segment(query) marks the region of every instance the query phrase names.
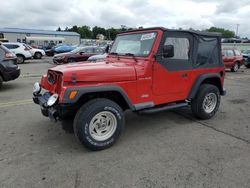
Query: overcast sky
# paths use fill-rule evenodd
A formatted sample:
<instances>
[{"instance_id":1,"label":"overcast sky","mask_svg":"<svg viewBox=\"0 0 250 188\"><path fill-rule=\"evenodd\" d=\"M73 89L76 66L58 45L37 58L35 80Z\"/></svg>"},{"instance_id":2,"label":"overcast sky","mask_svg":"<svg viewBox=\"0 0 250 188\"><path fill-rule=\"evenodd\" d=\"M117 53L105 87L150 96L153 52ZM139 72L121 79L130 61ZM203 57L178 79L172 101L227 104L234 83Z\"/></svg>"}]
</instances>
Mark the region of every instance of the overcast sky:
<instances>
[{"instance_id":1,"label":"overcast sky","mask_svg":"<svg viewBox=\"0 0 250 188\"><path fill-rule=\"evenodd\" d=\"M187 29L191 27L195 29L204 29L213 26L225 28L236 31L236 24L240 24L239 29L239 35L243 37L245 36L250 37L250 26L249 22L250 14L250 0L125 0L121 1L117 0L3 0L0 6L0 27L10 27L29 28L50 29L55 30L59 25L63 30L66 26L81 25L108 27L120 27L120 25L125 25L129 27L136 27L141 26L145 27L162 26L169 28L182 28Z\"/></svg>"}]
</instances>

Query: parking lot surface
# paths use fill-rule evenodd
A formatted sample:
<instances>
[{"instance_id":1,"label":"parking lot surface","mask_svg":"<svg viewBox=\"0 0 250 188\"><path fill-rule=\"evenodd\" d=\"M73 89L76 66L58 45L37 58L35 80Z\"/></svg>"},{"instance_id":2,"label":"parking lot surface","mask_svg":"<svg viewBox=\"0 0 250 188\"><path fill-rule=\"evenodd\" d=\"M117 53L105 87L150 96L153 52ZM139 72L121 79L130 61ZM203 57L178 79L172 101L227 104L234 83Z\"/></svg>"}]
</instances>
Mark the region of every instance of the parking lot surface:
<instances>
[{"instance_id":1,"label":"parking lot surface","mask_svg":"<svg viewBox=\"0 0 250 188\"><path fill-rule=\"evenodd\" d=\"M236 73L226 72L225 86L227 90L227 96L223 97L219 111L214 118L203 122L192 117L191 112L188 108L151 115L140 115L129 112L126 113L126 127L119 141L112 147L106 150L95 152L88 151L75 139L74 135L62 130L60 122L54 123L41 115L39 107L32 103L32 91L33 83L40 80L41 75L45 73L49 67L53 67L50 57L39 60L30 60L24 64L20 65L22 73L19 79L4 84L0 94L0 187L127 187L163 187L167 188L182 187L226 187L230 188L250 187L250 84L250 70L243 67Z\"/></svg>"}]
</instances>

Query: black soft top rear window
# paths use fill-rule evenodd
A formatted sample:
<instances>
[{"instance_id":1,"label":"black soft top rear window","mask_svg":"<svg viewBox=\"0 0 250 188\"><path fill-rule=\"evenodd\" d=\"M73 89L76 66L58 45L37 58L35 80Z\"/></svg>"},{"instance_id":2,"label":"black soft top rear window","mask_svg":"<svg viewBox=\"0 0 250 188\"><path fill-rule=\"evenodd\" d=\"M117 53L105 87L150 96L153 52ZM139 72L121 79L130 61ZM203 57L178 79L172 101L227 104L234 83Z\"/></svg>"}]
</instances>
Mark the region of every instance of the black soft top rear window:
<instances>
[{"instance_id":1,"label":"black soft top rear window","mask_svg":"<svg viewBox=\"0 0 250 188\"><path fill-rule=\"evenodd\" d=\"M220 59L220 51L217 37L201 36L197 36L198 43L197 48L197 56L195 64L198 66L200 65L209 64L217 64L221 62Z\"/></svg>"}]
</instances>

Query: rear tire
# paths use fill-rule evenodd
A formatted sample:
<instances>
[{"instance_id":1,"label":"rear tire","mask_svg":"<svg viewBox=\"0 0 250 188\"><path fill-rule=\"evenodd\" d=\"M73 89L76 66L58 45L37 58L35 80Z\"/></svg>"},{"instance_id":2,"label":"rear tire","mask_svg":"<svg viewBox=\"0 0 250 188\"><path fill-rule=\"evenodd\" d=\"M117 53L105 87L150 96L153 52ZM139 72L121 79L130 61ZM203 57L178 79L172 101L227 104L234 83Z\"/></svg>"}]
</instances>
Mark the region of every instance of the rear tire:
<instances>
[{"instance_id":1,"label":"rear tire","mask_svg":"<svg viewBox=\"0 0 250 188\"><path fill-rule=\"evenodd\" d=\"M1 75L0 76L0 90L3 84L3 79Z\"/></svg>"},{"instance_id":2,"label":"rear tire","mask_svg":"<svg viewBox=\"0 0 250 188\"><path fill-rule=\"evenodd\" d=\"M192 100L191 105L191 109L194 116L200 119L209 119L213 117L218 110L220 103L220 93L219 89L215 85L207 84L202 84L200 87L198 92L195 98Z\"/></svg>"},{"instance_id":3,"label":"rear tire","mask_svg":"<svg viewBox=\"0 0 250 188\"><path fill-rule=\"evenodd\" d=\"M89 149L94 151L101 150L111 147L115 143L119 137L125 125L125 121L123 111L119 105L112 101L108 99L102 98L94 99L88 102L81 107L78 111L75 117L73 126L75 135L83 145L84 145Z\"/></svg>"},{"instance_id":4,"label":"rear tire","mask_svg":"<svg viewBox=\"0 0 250 188\"><path fill-rule=\"evenodd\" d=\"M20 54L16 55L17 57L17 63L20 64L24 63L25 59L26 58L22 55L18 55Z\"/></svg>"},{"instance_id":5,"label":"rear tire","mask_svg":"<svg viewBox=\"0 0 250 188\"><path fill-rule=\"evenodd\" d=\"M234 66L231 68L231 72L237 72L240 68L240 63L238 62L236 62Z\"/></svg>"}]
</instances>

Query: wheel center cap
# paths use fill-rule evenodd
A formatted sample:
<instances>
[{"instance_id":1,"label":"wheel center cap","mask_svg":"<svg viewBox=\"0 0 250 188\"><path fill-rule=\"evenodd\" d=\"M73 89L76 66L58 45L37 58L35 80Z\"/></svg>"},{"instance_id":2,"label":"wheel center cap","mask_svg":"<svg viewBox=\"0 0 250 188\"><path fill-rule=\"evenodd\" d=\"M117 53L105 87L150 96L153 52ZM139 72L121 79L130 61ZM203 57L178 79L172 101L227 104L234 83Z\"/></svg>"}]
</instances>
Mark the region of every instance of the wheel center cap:
<instances>
[{"instance_id":1,"label":"wheel center cap","mask_svg":"<svg viewBox=\"0 0 250 188\"><path fill-rule=\"evenodd\" d=\"M104 130L106 128L106 124L104 123L100 124L98 124L97 127L99 130Z\"/></svg>"}]
</instances>

